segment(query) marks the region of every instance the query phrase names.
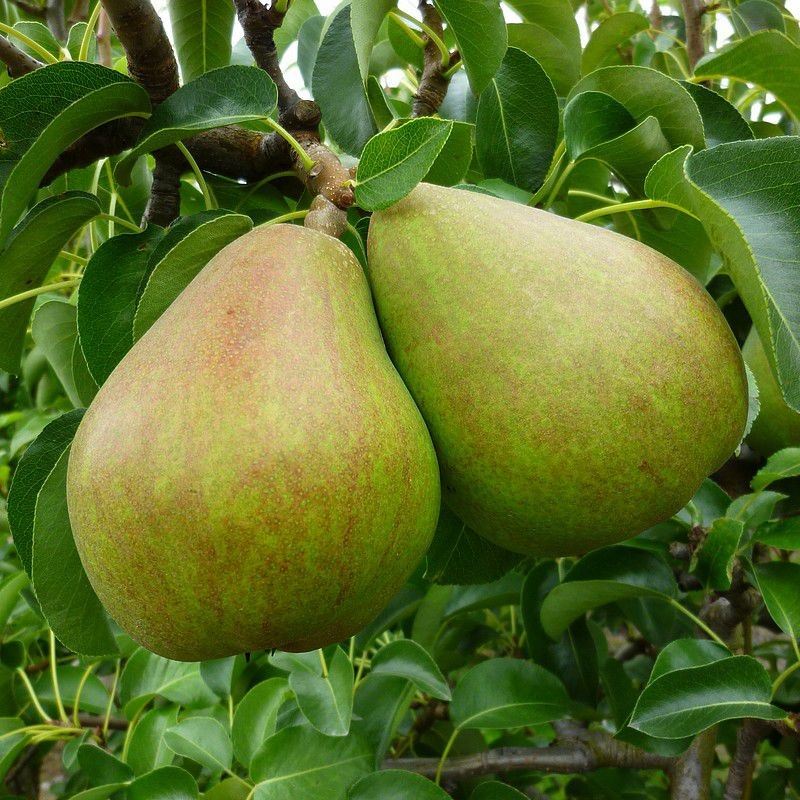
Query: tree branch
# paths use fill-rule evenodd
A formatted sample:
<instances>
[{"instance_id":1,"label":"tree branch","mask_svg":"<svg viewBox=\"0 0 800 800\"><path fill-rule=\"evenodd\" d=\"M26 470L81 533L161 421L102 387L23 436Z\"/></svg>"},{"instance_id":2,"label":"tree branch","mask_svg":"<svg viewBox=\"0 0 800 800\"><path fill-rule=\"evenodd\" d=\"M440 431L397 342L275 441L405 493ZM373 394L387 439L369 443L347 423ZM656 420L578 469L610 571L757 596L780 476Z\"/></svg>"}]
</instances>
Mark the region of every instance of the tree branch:
<instances>
[{"instance_id":1,"label":"tree branch","mask_svg":"<svg viewBox=\"0 0 800 800\"><path fill-rule=\"evenodd\" d=\"M265 5L259 0L234 0L237 16L244 32L245 41L259 67L268 73L278 88L279 108L282 114L290 113L292 108L300 101L299 95L286 81L279 63L279 56L274 39L274 33L282 24L285 14L277 9L277 3L273 1L270 5Z\"/></svg>"},{"instance_id":2,"label":"tree branch","mask_svg":"<svg viewBox=\"0 0 800 800\"><path fill-rule=\"evenodd\" d=\"M681 0L685 24L687 53L690 69L693 71L696 64L704 54L705 50L703 35L703 16L705 12L705 5L703 0Z\"/></svg>"},{"instance_id":3,"label":"tree branch","mask_svg":"<svg viewBox=\"0 0 800 800\"><path fill-rule=\"evenodd\" d=\"M149 222L165 227L175 220L180 214L180 179L185 160L177 148L171 147L155 152L155 167L153 171L151 188L149 197L142 221Z\"/></svg>"},{"instance_id":4,"label":"tree branch","mask_svg":"<svg viewBox=\"0 0 800 800\"><path fill-rule=\"evenodd\" d=\"M725 788L724 800L742 800L752 777L753 760L759 743L769 731L769 726L759 720L749 719L743 722L737 733L737 741L735 754L731 762Z\"/></svg>"},{"instance_id":5,"label":"tree branch","mask_svg":"<svg viewBox=\"0 0 800 800\"><path fill-rule=\"evenodd\" d=\"M63 0L46 0L45 13L45 19L48 27L55 38L60 42L65 42L67 38L67 31Z\"/></svg>"},{"instance_id":6,"label":"tree branch","mask_svg":"<svg viewBox=\"0 0 800 800\"><path fill-rule=\"evenodd\" d=\"M555 745L544 748L501 748L451 759L446 763L442 775L447 781L458 781L494 773L507 773L532 770L564 774L583 773L607 767L668 770L674 766L675 759L649 753L634 746L617 740L602 731L589 731L566 723L558 727L561 732ZM412 771L430 778L436 775L439 758L405 758L385 761L382 768Z\"/></svg>"},{"instance_id":7,"label":"tree branch","mask_svg":"<svg viewBox=\"0 0 800 800\"><path fill-rule=\"evenodd\" d=\"M44 65L40 61L30 56L10 42L7 38L0 36L0 60L5 63L12 78L16 78L33 71Z\"/></svg>"},{"instance_id":8,"label":"tree branch","mask_svg":"<svg viewBox=\"0 0 800 800\"><path fill-rule=\"evenodd\" d=\"M434 42L429 36L424 49L424 66L418 89L413 101L413 117L431 116L437 113L446 95L450 79L444 74L459 58L458 53L452 54L448 66L442 64L442 55ZM424 23L436 33L441 38L443 34L443 22L438 10L426 0L420 0L419 7Z\"/></svg>"},{"instance_id":9,"label":"tree branch","mask_svg":"<svg viewBox=\"0 0 800 800\"><path fill-rule=\"evenodd\" d=\"M160 17L148 0L102 0L104 8L127 56L129 74L146 89L154 105L162 102L179 87L178 65L172 46L166 34Z\"/></svg>"},{"instance_id":10,"label":"tree branch","mask_svg":"<svg viewBox=\"0 0 800 800\"><path fill-rule=\"evenodd\" d=\"M709 800L712 768L714 759L714 750L716 742L716 728L711 728L697 736L691 746L676 762L671 772L671 790L670 797L674 800Z\"/></svg>"}]
</instances>

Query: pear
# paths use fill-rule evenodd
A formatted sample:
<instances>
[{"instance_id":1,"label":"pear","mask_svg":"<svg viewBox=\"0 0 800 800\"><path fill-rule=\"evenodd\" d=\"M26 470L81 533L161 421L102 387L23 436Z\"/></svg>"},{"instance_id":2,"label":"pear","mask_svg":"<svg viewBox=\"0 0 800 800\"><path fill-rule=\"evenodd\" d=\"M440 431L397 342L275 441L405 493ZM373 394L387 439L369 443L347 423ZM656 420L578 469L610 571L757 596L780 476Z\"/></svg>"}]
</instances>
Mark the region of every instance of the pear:
<instances>
[{"instance_id":1,"label":"pear","mask_svg":"<svg viewBox=\"0 0 800 800\"><path fill-rule=\"evenodd\" d=\"M438 465L424 422L386 353L362 268L346 246L324 234L289 224L255 230L222 249L124 358L94 399L78 430L69 455L68 506L77 548L93 588L116 622L145 648L172 659L197 661L268 648L305 652L342 640L369 624L403 585L428 548L436 524L440 501Z\"/></svg>"},{"instance_id":2,"label":"pear","mask_svg":"<svg viewBox=\"0 0 800 800\"><path fill-rule=\"evenodd\" d=\"M761 455L768 457L780 449L800 445L800 413L796 412L786 404L779 386L774 376L761 340L753 327L743 346L744 359L755 377L759 392L760 411L747 438L748 444Z\"/></svg>"},{"instance_id":3,"label":"pear","mask_svg":"<svg viewBox=\"0 0 800 800\"><path fill-rule=\"evenodd\" d=\"M372 217L369 233L369 277L388 350L427 423L439 457L444 502L468 525L491 542L523 554L557 556L575 554L629 538L672 515L690 500L704 478L721 465L741 441L749 398L740 350L724 318L702 287L677 264L638 242L600 228L474 192L421 184L405 199Z\"/></svg>"}]
</instances>

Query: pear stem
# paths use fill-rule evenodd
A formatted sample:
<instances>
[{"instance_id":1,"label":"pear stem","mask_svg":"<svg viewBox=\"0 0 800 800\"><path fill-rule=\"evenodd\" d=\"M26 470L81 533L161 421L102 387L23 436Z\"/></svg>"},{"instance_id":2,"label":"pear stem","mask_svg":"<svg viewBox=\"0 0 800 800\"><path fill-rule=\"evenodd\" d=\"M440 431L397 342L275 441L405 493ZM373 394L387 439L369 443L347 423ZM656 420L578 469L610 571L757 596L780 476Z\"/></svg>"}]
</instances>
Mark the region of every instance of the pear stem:
<instances>
[{"instance_id":1,"label":"pear stem","mask_svg":"<svg viewBox=\"0 0 800 800\"><path fill-rule=\"evenodd\" d=\"M114 222L114 223L123 227L130 231L137 233L143 232L141 227L123 218L110 214L103 213L97 216L96 219L104 221Z\"/></svg>"},{"instance_id":2,"label":"pear stem","mask_svg":"<svg viewBox=\"0 0 800 800\"><path fill-rule=\"evenodd\" d=\"M309 214L309 209L292 212L273 218L255 227L256 228L260 228L292 221L294 220L303 219Z\"/></svg>"},{"instance_id":3,"label":"pear stem","mask_svg":"<svg viewBox=\"0 0 800 800\"><path fill-rule=\"evenodd\" d=\"M685 615L691 620L714 641L724 647L727 647L724 641L704 622L675 599L669 598L668 603L674 608Z\"/></svg>"},{"instance_id":4,"label":"pear stem","mask_svg":"<svg viewBox=\"0 0 800 800\"><path fill-rule=\"evenodd\" d=\"M800 668L800 661L797 661L785 670L777 677L772 686L772 696L774 697L777 692L786 680Z\"/></svg>"},{"instance_id":5,"label":"pear stem","mask_svg":"<svg viewBox=\"0 0 800 800\"><path fill-rule=\"evenodd\" d=\"M424 47L424 41L418 34L418 33L408 26L404 20L396 13L390 12L389 16L393 19L398 26L415 45L421 49Z\"/></svg>"},{"instance_id":6,"label":"pear stem","mask_svg":"<svg viewBox=\"0 0 800 800\"><path fill-rule=\"evenodd\" d=\"M622 202L596 209L588 212L575 218L576 221L587 222L604 216L638 210L662 208L670 208L681 212L695 219L699 219L697 217L682 206L666 201L659 201L648 199L621 203Z\"/></svg>"}]
</instances>

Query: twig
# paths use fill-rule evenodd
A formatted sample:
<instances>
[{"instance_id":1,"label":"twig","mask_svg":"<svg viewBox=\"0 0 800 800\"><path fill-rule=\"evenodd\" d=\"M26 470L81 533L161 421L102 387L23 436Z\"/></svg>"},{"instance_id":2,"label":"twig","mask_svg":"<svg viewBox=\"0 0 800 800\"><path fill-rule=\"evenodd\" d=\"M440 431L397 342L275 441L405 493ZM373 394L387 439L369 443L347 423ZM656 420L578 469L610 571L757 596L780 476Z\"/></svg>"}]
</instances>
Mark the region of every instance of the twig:
<instances>
[{"instance_id":1,"label":"twig","mask_svg":"<svg viewBox=\"0 0 800 800\"><path fill-rule=\"evenodd\" d=\"M45 19L48 27L55 38L60 42L66 41L67 36L67 32L63 0L47 0L45 10Z\"/></svg>"},{"instance_id":2,"label":"twig","mask_svg":"<svg viewBox=\"0 0 800 800\"><path fill-rule=\"evenodd\" d=\"M424 51L424 66L418 89L413 100L413 117L431 116L437 113L446 95L450 80L446 73L458 60L458 53L451 54L449 64L444 64L442 55L433 37L427 36ZM443 26L442 19L436 8L425 0L420 0L419 7L425 25L430 29L441 39L443 34Z\"/></svg>"},{"instance_id":3,"label":"twig","mask_svg":"<svg viewBox=\"0 0 800 800\"><path fill-rule=\"evenodd\" d=\"M561 725L558 744L544 748L499 748L472 755L463 756L449 759L442 772L443 781L457 781L494 773L508 773L533 770L564 774L583 773L607 767L668 770L674 766L675 759L657 755L620 741L601 731L590 731L569 725ZM401 769L418 773L430 778L436 775L439 758L405 758L383 762L384 769Z\"/></svg>"},{"instance_id":4,"label":"twig","mask_svg":"<svg viewBox=\"0 0 800 800\"><path fill-rule=\"evenodd\" d=\"M106 719L101 715L80 714L78 718L79 724L85 728L102 728ZM108 729L112 730L121 731L127 730L129 726L129 722L124 719L111 717L108 721Z\"/></svg>"},{"instance_id":5,"label":"twig","mask_svg":"<svg viewBox=\"0 0 800 800\"><path fill-rule=\"evenodd\" d=\"M671 790L670 797L674 800L708 800L710 794L711 772L714 760L716 737L716 728L711 728L697 736L691 746L676 762L671 772Z\"/></svg>"},{"instance_id":6,"label":"twig","mask_svg":"<svg viewBox=\"0 0 800 800\"><path fill-rule=\"evenodd\" d=\"M704 54L705 46L703 38L702 19L705 12L705 5L703 0L681 0L685 25L687 54L690 67L692 71L697 63Z\"/></svg>"},{"instance_id":7,"label":"twig","mask_svg":"<svg viewBox=\"0 0 800 800\"><path fill-rule=\"evenodd\" d=\"M129 74L146 89L153 103L159 104L179 87L178 65L172 46L166 34L161 18L148 0L102 0L106 12L127 56Z\"/></svg>"},{"instance_id":8,"label":"twig","mask_svg":"<svg viewBox=\"0 0 800 800\"><path fill-rule=\"evenodd\" d=\"M268 73L278 88L279 106L282 115L288 114L301 99L298 94L286 81L279 63L279 57L273 34L281 26L286 12L281 12L274 1L268 6L258 0L234 0L238 19L243 29L245 41L259 67Z\"/></svg>"},{"instance_id":9,"label":"twig","mask_svg":"<svg viewBox=\"0 0 800 800\"><path fill-rule=\"evenodd\" d=\"M175 220L180 215L180 181L183 165L183 161L177 148L166 148L155 153L155 167L153 172L149 198L142 220L143 224L149 222L165 227Z\"/></svg>"},{"instance_id":10,"label":"twig","mask_svg":"<svg viewBox=\"0 0 800 800\"><path fill-rule=\"evenodd\" d=\"M745 796L745 792L752 778L753 762L758 744L764 738L770 727L759 720L749 719L743 722L737 733L737 742L734 756L730 764L728 776L725 787L724 800L741 800Z\"/></svg>"},{"instance_id":11,"label":"twig","mask_svg":"<svg viewBox=\"0 0 800 800\"><path fill-rule=\"evenodd\" d=\"M39 61L18 48L5 37L0 36L0 60L7 65L10 77L15 78L33 71L44 65Z\"/></svg>"}]
</instances>

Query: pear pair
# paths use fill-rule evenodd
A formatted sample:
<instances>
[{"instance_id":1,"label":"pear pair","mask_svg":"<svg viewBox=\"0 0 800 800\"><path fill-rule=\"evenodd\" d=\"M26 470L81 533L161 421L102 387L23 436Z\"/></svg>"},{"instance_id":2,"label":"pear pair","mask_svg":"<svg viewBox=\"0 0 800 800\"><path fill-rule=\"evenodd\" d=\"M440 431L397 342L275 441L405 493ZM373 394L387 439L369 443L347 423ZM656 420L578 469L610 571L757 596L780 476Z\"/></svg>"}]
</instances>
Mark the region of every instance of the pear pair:
<instances>
[{"instance_id":1,"label":"pear pair","mask_svg":"<svg viewBox=\"0 0 800 800\"><path fill-rule=\"evenodd\" d=\"M507 548L539 556L577 553L630 537L677 511L737 444L746 418L747 392L740 352L722 316L701 287L677 265L638 243L594 227L478 194L422 185L403 201L372 217L368 277L392 363L387 356L363 271L347 248L323 234L284 224L255 230L222 250L132 349L102 388L80 426L69 457L68 501L76 543L93 586L116 621L145 646L171 658L194 660L271 647L304 651L343 639L368 624L406 580L430 544L442 496L447 505L481 535Z\"/></svg>"}]
</instances>

